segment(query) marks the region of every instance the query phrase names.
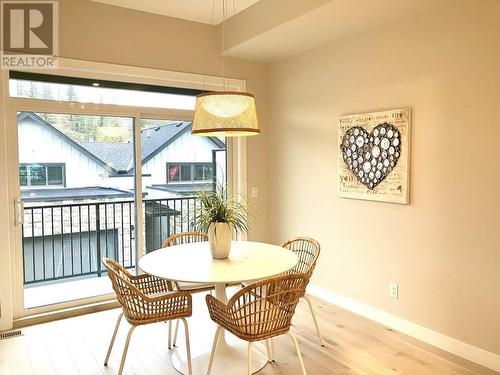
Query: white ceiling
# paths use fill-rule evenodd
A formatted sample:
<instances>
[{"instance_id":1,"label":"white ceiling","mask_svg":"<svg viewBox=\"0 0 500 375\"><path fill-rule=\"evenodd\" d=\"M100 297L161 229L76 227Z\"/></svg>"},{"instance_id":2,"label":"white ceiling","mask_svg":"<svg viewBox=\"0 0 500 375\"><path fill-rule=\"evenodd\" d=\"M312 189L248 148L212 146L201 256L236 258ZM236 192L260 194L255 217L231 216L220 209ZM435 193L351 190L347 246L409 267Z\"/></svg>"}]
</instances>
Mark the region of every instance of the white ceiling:
<instances>
[{"instance_id":1,"label":"white ceiling","mask_svg":"<svg viewBox=\"0 0 500 375\"><path fill-rule=\"evenodd\" d=\"M392 22L402 22L406 19L437 11L444 8L454 6L460 1L457 0L334 0L324 5L303 14L289 21L279 24L265 32L259 33L226 50L224 55L256 61L270 62L303 52L318 46L376 28Z\"/></svg>"},{"instance_id":2,"label":"white ceiling","mask_svg":"<svg viewBox=\"0 0 500 375\"><path fill-rule=\"evenodd\" d=\"M297 54L330 42L348 37L395 22L404 22L409 19L453 7L462 2L478 0L264 0L91 0L96 2L213 25L219 25L223 18L222 3L226 3L228 18L238 14L227 23L225 51L218 51L227 56L256 61L271 62ZM212 7L215 11L212 19Z\"/></svg>"},{"instance_id":3,"label":"white ceiling","mask_svg":"<svg viewBox=\"0 0 500 375\"><path fill-rule=\"evenodd\" d=\"M223 20L223 1L226 1L227 13L230 17L258 2L260 0L139 0L92 0L94 1L110 5L122 7L141 11L203 23L217 25ZM214 15L212 20L212 8Z\"/></svg>"}]
</instances>

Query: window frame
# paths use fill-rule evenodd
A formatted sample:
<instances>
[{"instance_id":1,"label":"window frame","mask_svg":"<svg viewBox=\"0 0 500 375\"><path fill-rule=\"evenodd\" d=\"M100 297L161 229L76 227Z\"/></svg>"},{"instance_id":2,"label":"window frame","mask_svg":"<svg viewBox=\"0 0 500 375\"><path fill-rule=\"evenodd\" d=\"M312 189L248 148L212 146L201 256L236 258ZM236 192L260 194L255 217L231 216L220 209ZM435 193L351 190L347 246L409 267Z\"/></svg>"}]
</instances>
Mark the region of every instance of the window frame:
<instances>
[{"instance_id":1,"label":"window frame","mask_svg":"<svg viewBox=\"0 0 500 375\"><path fill-rule=\"evenodd\" d=\"M170 184L193 183L203 183L212 182L214 174L213 167L213 162L166 162L166 184ZM204 180L197 180L193 177L195 177L195 166L211 167L212 171L212 175L207 180L205 177L205 167L203 170L203 174ZM178 174L179 176L179 180L170 180L169 170L171 166L180 166ZM190 170L191 178L190 180L183 180L181 171L183 166L190 166Z\"/></svg>"},{"instance_id":2,"label":"window frame","mask_svg":"<svg viewBox=\"0 0 500 375\"><path fill-rule=\"evenodd\" d=\"M20 189L36 189L53 188L57 188L66 187L66 163L61 162L61 163L54 162L46 163L19 163L19 169L22 167L26 167L26 179L27 185L22 185L19 179ZM45 169L45 184L41 185L32 185L31 178L31 166L43 166ZM63 184L49 184L48 167L62 167L62 174Z\"/></svg>"},{"instance_id":3,"label":"window frame","mask_svg":"<svg viewBox=\"0 0 500 375\"><path fill-rule=\"evenodd\" d=\"M81 83L79 78L74 78L76 82L72 82L70 77L67 81L48 78L47 82L43 81L43 77L58 77L44 74L35 74L33 79L15 78L10 76L9 83L9 92L12 98L21 99L41 100L49 102L71 102L89 105L114 105L124 107L130 107L136 105L142 108L160 109L167 110L180 110L193 111L195 106L195 97L204 91L199 90L165 87L163 91L157 86L150 85L128 84L124 82L118 82L83 79L83 81L94 81L97 86ZM105 82L116 83L116 85L107 84ZM104 82L102 87L98 82ZM23 86L25 90L20 90Z\"/></svg>"}]
</instances>

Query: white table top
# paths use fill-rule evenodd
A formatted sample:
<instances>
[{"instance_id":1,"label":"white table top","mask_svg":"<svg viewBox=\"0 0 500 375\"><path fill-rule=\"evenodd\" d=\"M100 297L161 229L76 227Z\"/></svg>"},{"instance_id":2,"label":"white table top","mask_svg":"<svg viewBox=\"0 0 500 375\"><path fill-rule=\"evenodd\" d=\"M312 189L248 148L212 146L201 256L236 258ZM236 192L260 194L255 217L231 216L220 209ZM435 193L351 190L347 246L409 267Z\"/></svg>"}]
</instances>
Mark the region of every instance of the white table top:
<instances>
[{"instance_id":1,"label":"white table top","mask_svg":"<svg viewBox=\"0 0 500 375\"><path fill-rule=\"evenodd\" d=\"M298 257L291 251L280 246L265 243L248 241L233 241L230 254L228 259L220 260L213 259L211 255L208 242L202 242L172 246L154 251L142 257L139 262L139 266L142 271L155 276L180 282L199 283L233 283L261 279L277 275L293 268L298 263Z\"/></svg>"}]
</instances>

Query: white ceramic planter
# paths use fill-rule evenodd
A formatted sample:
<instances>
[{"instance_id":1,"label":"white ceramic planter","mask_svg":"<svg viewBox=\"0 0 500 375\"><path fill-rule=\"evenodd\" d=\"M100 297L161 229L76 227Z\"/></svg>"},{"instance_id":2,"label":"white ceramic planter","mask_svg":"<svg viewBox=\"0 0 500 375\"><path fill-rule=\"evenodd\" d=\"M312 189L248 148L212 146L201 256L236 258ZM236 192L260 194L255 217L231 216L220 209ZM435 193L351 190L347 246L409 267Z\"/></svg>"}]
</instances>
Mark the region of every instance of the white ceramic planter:
<instances>
[{"instance_id":1,"label":"white ceramic planter","mask_svg":"<svg viewBox=\"0 0 500 375\"><path fill-rule=\"evenodd\" d=\"M230 252L232 237L232 231L230 225L226 223L211 223L208 229L208 235L210 247L211 252L214 259L224 259L228 258Z\"/></svg>"}]
</instances>

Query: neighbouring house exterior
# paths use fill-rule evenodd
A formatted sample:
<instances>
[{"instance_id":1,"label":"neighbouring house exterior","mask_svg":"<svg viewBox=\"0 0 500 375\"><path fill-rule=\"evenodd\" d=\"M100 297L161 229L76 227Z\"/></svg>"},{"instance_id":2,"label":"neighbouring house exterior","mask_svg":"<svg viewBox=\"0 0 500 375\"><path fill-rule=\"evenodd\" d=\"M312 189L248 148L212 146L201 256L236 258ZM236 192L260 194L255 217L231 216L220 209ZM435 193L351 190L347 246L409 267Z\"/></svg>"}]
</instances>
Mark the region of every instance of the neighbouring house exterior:
<instances>
[{"instance_id":1,"label":"neighbouring house exterior","mask_svg":"<svg viewBox=\"0 0 500 375\"><path fill-rule=\"evenodd\" d=\"M62 199L77 199L78 195L85 196L85 188L92 197L104 196L108 197L121 196L120 191L130 195L134 185L133 176L134 170L133 147L131 143L76 142L36 114L29 112L23 112L18 115L20 177L21 189L25 191L23 198L35 200L56 200L58 193ZM190 134L191 122L178 122L171 125L160 126L141 130L141 137L143 186L146 195L168 197L192 193L198 188L213 182L213 150L225 150L225 144L220 139L212 137L197 137ZM219 180L225 180L225 151L217 154L215 172Z\"/></svg>"},{"instance_id":2,"label":"neighbouring house exterior","mask_svg":"<svg viewBox=\"0 0 500 375\"><path fill-rule=\"evenodd\" d=\"M104 162L65 135L40 117L33 113L23 112L18 115L19 162L20 166L20 183L22 189L40 188L49 187L53 188L68 187L99 186L103 184L103 176L107 176L112 173L112 168ZM62 179L54 178L49 183L38 182L24 177L28 172L25 168L33 164L56 167L62 167Z\"/></svg>"},{"instance_id":3,"label":"neighbouring house exterior","mask_svg":"<svg viewBox=\"0 0 500 375\"><path fill-rule=\"evenodd\" d=\"M77 142L35 113L23 112L18 114L19 163L21 198L25 202L23 234L24 279L25 285L44 281L55 282L66 277L96 275L102 274L100 259L105 256L113 257L128 268L135 264L135 242L134 164L133 143ZM142 155L144 244L146 251L157 249L166 237L179 231L193 229L195 198L189 198L195 191L213 183L214 169L218 181L225 180L225 143L217 138L191 136L191 122L176 122L168 125L148 128L141 131L141 147Z\"/></svg>"}]
</instances>

